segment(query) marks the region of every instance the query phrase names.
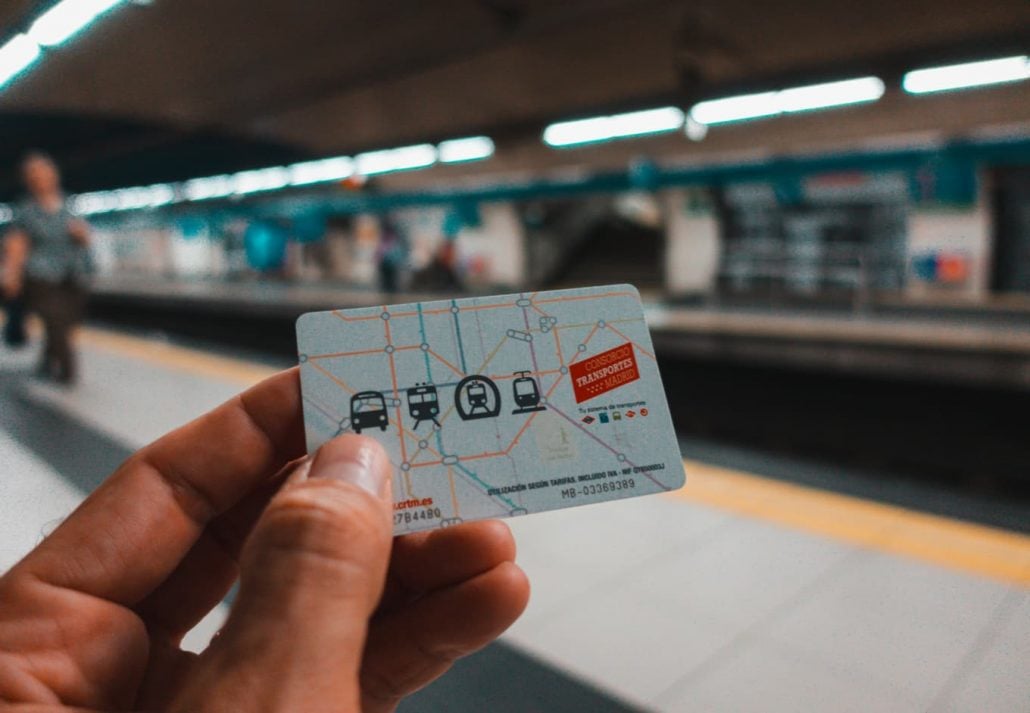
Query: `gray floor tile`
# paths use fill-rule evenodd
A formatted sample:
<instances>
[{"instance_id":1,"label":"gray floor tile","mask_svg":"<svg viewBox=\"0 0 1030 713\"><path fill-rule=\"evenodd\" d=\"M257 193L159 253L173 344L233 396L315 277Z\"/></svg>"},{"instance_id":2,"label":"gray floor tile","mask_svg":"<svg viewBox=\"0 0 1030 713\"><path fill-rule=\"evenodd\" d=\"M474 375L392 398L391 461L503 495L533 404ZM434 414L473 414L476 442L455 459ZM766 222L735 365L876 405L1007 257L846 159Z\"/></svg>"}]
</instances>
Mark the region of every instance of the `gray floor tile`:
<instances>
[{"instance_id":1,"label":"gray floor tile","mask_svg":"<svg viewBox=\"0 0 1030 713\"><path fill-rule=\"evenodd\" d=\"M4 431L0 429L0 574L7 570L39 543L44 535L52 531L82 501L82 493L32 453L21 446Z\"/></svg>"},{"instance_id":2,"label":"gray floor tile","mask_svg":"<svg viewBox=\"0 0 1030 713\"><path fill-rule=\"evenodd\" d=\"M131 448L138 448L211 409L245 388L240 384L184 373L97 349L82 349L82 379L75 389L66 390L40 383L26 383L26 393L32 398L58 409Z\"/></svg>"},{"instance_id":3,"label":"gray floor tile","mask_svg":"<svg viewBox=\"0 0 1030 713\"><path fill-rule=\"evenodd\" d=\"M928 705L967 654L1007 591L1004 585L955 573L919 562L871 552L809 598L765 629L765 633L789 646L823 657L829 664L892 683Z\"/></svg>"},{"instance_id":4,"label":"gray floor tile","mask_svg":"<svg viewBox=\"0 0 1030 713\"><path fill-rule=\"evenodd\" d=\"M514 522L517 540L522 549L537 547L545 548L555 560L574 566L584 566L615 573L659 554L689 546L689 541L728 521L732 517L723 512L658 496L647 496L535 515Z\"/></svg>"},{"instance_id":5,"label":"gray floor tile","mask_svg":"<svg viewBox=\"0 0 1030 713\"><path fill-rule=\"evenodd\" d=\"M528 576L531 586L530 601L526 611L515 626L527 631L535 627L543 620L551 616L558 616L569 607L575 608L580 598L603 587L605 582L609 580L609 574L594 569L557 562L541 551L530 553L521 548L517 558L518 563Z\"/></svg>"},{"instance_id":6,"label":"gray floor tile","mask_svg":"<svg viewBox=\"0 0 1030 713\"><path fill-rule=\"evenodd\" d=\"M652 562L658 562L674 553L700 547L707 534L731 521L731 516L721 512L652 496L535 515L509 521L517 542L519 563L530 577L533 590L529 608L523 618L522 626L537 622L542 617L559 614L563 605L576 606L579 597L600 587L610 588L635 579Z\"/></svg>"},{"instance_id":7,"label":"gray floor tile","mask_svg":"<svg viewBox=\"0 0 1030 713\"><path fill-rule=\"evenodd\" d=\"M617 589L586 595L559 616L550 618L530 635L515 634L513 641L549 661L632 701L645 702L655 697L679 678L683 672L699 665L714 651L726 645L738 632L730 624L685 613L677 608Z\"/></svg>"},{"instance_id":8,"label":"gray floor tile","mask_svg":"<svg viewBox=\"0 0 1030 713\"><path fill-rule=\"evenodd\" d=\"M971 665L968 671L958 671L959 679L952 696L933 709L930 713L981 713L985 711L1003 711L1007 713L1030 713L1030 591L1023 590L1016 594L1022 599L999 623L997 635Z\"/></svg>"},{"instance_id":9,"label":"gray floor tile","mask_svg":"<svg viewBox=\"0 0 1030 713\"><path fill-rule=\"evenodd\" d=\"M660 711L671 713L916 713L921 710L918 703L904 692L878 681L829 666L825 662L769 640L751 640L723 662L685 687L678 688L673 696L663 696L655 704Z\"/></svg>"},{"instance_id":10,"label":"gray floor tile","mask_svg":"<svg viewBox=\"0 0 1030 713\"><path fill-rule=\"evenodd\" d=\"M817 579L829 568L854 551L852 547L757 521L740 519L711 538L704 540L695 548L678 552L624 585L646 596L665 601L682 611L714 617L745 627L754 624Z\"/></svg>"}]
</instances>

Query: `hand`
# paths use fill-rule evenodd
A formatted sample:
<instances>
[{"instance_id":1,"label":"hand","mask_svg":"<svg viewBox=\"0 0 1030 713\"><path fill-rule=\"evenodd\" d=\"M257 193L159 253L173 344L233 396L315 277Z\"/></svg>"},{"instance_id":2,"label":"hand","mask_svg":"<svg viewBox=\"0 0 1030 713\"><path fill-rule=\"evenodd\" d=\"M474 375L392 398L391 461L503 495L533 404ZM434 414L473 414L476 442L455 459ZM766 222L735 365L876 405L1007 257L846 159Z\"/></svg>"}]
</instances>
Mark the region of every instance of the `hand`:
<instances>
[{"instance_id":1,"label":"hand","mask_svg":"<svg viewBox=\"0 0 1030 713\"><path fill-rule=\"evenodd\" d=\"M73 219L68 221L67 228L68 233L75 243L81 246L88 246L90 242L90 228L88 223L80 219Z\"/></svg>"},{"instance_id":2,"label":"hand","mask_svg":"<svg viewBox=\"0 0 1030 713\"><path fill-rule=\"evenodd\" d=\"M488 644L522 612L528 596L528 582L513 562L514 544L505 524L481 522L393 539L391 548L390 464L378 443L348 434L326 444L313 458L288 463L304 454L297 371L291 370L271 378L134 455L109 478L50 536L0 579L0 702L19 703L11 711L53 712L77 709L190 711L358 711L380 713L392 711L399 699L444 673L454 659ZM226 626L201 655L182 652L178 645L183 635L224 597L239 573L240 587Z\"/></svg>"},{"instance_id":3,"label":"hand","mask_svg":"<svg viewBox=\"0 0 1030 713\"><path fill-rule=\"evenodd\" d=\"M21 295L23 288L23 282L20 271L5 271L2 275L2 281L0 281L0 290L7 299L13 300Z\"/></svg>"}]
</instances>

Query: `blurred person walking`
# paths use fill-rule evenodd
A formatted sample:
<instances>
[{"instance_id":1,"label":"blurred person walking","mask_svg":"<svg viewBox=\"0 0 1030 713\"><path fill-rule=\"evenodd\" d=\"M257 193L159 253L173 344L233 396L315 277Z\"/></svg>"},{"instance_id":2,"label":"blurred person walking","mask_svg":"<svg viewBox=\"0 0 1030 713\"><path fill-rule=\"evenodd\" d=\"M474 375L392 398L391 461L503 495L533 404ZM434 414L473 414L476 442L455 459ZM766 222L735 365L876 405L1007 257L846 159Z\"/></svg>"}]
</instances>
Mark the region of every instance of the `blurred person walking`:
<instances>
[{"instance_id":1,"label":"blurred person walking","mask_svg":"<svg viewBox=\"0 0 1030 713\"><path fill-rule=\"evenodd\" d=\"M2 334L3 343L7 346L16 349L24 346L28 342L25 326L25 310L24 297L20 295L9 299L4 295L4 290L0 288L0 305L4 309L5 317ZM0 251L0 276L4 275L4 268L3 251Z\"/></svg>"},{"instance_id":2,"label":"blurred person walking","mask_svg":"<svg viewBox=\"0 0 1030 713\"><path fill-rule=\"evenodd\" d=\"M70 213L60 185L60 174L54 161L45 154L32 151L20 164L21 176L28 195L15 209L12 226L5 237L2 287L7 300L17 300L23 297L29 311L39 315L45 327L45 342L38 369L38 375L66 384L74 383L77 375L77 366L71 338L75 327L82 320L87 296L87 280L91 267L89 255L90 230L88 224Z\"/></svg>"},{"instance_id":3,"label":"blurred person walking","mask_svg":"<svg viewBox=\"0 0 1030 713\"><path fill-rule=\"evenodd\" d=\"M381 227L379 243L376 256L380 291L389 294L395 294L400 288L400 273L408 259L409 247L405 236L388 216L382 216L380 223Z\"/></svg>"},{"instance_id":4,"label":"blurred person walking","mask_svg":"<svg viewBox=\"0 0 1030 713\"><path fill-rule=\"evenodd\" d=\"M463 292L463 285L457 273L457 249L452 239L445 238L438 247L429 263L423 267L412 276L411 289L416 292L452 294Z\"/></svg>"}]
</instances>

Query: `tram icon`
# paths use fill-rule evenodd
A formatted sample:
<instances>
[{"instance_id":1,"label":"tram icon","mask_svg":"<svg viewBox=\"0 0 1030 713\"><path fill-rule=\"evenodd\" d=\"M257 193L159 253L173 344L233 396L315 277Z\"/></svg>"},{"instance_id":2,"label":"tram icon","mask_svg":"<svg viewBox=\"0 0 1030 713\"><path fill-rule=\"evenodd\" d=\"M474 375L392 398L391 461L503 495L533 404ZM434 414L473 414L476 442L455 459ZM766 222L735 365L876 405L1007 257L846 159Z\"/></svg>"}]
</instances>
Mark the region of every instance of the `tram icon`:
<instances>
[{"instance_id":1,"label":"tram icon","mask_svg":"<svg viewBox=\"0 0 1030 713\"><path fill-rule=\"evenodd\" d=\"M355 433L360 434L363 428L379 427L381 431L385 431L388 424L385 401L383 396L380 392L372 391L363 391L353 395L350 402L350 415L351 425Z\"/></svg>"},{"instance_id":2,"label":"tram icon","mask_svg":"<svg viewBox=\"0 0 1030 713\"><path fill-rule=\"evenodd\" d=\"M530 413L545 410L546 407L540 404L541 398L538 384L534 378L529 375L530 371L518 371L513 373L517 377L513 382L512 386L514 399L518 408L512 411L513 415Z\"/></svg>"},{"instance_id":3,"label":"tram icon","mask_svg":"<svg viewBox=\"0 0 1030 713\"><path fill-rule=\"evenodd\" d=\"M465 421L494 417L498 416L501 406L501 400L499 391L495 383L487 377L480 375L470 375L462 379L458 384L455 390L455 407L460 418Z\"/></svg>"},{"instance_id":4,"label":"tram icon","mask_svg":"<svg viewBox=\"0 0 1030 713\"><path fill-rule=\"evenodd\" d=\"M430 420L438 429L441 425L436 417L439 413L438 391L434 385L422 383L406 390L409 414L415 421L414 427L416 431L423 421Z\"/></svg>"}]
</instances>

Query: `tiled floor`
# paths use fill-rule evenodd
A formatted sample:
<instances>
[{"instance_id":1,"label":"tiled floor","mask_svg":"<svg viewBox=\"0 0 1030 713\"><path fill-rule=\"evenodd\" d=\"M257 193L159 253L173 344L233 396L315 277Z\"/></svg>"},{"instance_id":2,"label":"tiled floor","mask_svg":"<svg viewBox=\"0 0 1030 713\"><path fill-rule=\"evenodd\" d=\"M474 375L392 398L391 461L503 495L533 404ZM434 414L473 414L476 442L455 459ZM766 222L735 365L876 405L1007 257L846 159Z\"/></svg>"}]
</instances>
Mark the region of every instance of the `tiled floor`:
<instances>
[{"instance_id":1,"label":"tiled floor","mask_svg":"<svg viewBox=\"0 0 1030 713\"><path fill-rule=\"evenodd\" d=\"M1030 712L1030 590L800 532L664 495L532 516L511 522L519 547L519 559L534 585L530 608L505 639L546 662L630 702L655 711L795 711ZM83 385L70 392L34 383L10 381L27 358L0 351L0 377L9 381L0 399L16 394L36 407L56 411L131 449L137 447L237 392L241 384L184 365L166 366L95 346L85 350ZM0 430L0 539L0 570L10 565L83 496L47 459ZM217 625L219 612L191 640L198 647Z\"/></svg>"}]
</instances>

